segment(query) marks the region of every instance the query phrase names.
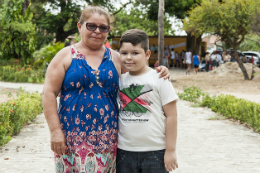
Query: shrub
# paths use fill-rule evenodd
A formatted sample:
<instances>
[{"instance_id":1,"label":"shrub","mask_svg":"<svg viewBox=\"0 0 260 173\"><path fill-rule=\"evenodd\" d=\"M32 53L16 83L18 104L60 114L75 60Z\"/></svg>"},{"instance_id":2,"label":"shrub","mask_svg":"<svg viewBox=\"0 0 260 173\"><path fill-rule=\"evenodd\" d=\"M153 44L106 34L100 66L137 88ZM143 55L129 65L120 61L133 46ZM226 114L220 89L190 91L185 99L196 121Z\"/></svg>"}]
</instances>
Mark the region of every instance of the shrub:
<instances>
[{"instance_id":1,"label":"shrub","mask_svg":"<svg viewBox=\"0 0 260 173\"><path fill-rule=\"evenodd\" d=\"M16 99L12 98L7 102L5 103L0 104L0 146L6 143L10 140L12 135L17 135L25 124L29 121L32 121L42 110L41 95L38 93L29 93L22 91L21 91Z\"/></svg>"},{"instance_id":2,"label":"shrub","mask_svg":"<svg viewBox=\"0 0 260 173\"><path fill-rule=\"evenodd\" d=\"M31 68L31 66L30 65L26 65L22 66L21 64L14 62L19 62L19 60L10 60L12 61L7 61L5 62L5 66L0 66L0 79L1 81L16 82L28 82L39 83L43 83L44 77L45 74L41 71L39 71L36 69ZM8 65L11 64L13 65ZM8 62L10 63L7 63Z\"/></svg>"},{"instance_id":3,"label":"shrub","mask_svg":"<svg viewBox=\"0 0 260 173\"><path fill-rule=\"evenodd\" d=\"M60 50L64 48L64 43L58 42L54 44L52 43L46 46L45 46L38 51L35 51L35 53L33 55L35 59L35 61L34 65L39 67L45 71L43 72L45 72L49 64L53 58Z\"/></svg>"},{"instance_id":4,"label":"shrub","mask_svg":"<svg viewBox=\"0 0 260 173\"><path fill-rule=\"evenodd\" d=\"M246 123L252 127L255 131L260 132L260 104L242 99L236 98L235 96L229 95L210 96L208 93L203 93L199 88L192 86L194 87L186 88L184 91L184 93L178 94L180 99L181 99L194 102L199 102L199 99L202 95L202 100L200 104L200 106L211 108L212 111L219 113L229 118L232 118L238 120L242 123Z\"/></svg>"},{"instance_id":5,"label":"shrub","mask_svg":"<svg viewBox=\"0 0 260 173\"><path fill-rule=\"evenodd\" d=\"M199 102L199 98L203 95L205 94L201 91L201 89L194 86L193 86L185 89L184 88L184 93L178 93L179 98L183 100L194 102L196 103Z\"/></svg>"},{"instance_id":6,"label":"shrub","mask_svg":"<svg viewBox=\"0 0 260 173\"><path fill-rule=\"evenodd\" d=\"M205 106L211 108L212 110L213 111L224 115L224 116L238 120L242 123L246 123L256 130L258 132L260 132L260 104L242 99L236 98L235 96L229 95L223 95L210 97L209 95L206 95L202 100L201 106Z\"/></svg>"}]
</instances>

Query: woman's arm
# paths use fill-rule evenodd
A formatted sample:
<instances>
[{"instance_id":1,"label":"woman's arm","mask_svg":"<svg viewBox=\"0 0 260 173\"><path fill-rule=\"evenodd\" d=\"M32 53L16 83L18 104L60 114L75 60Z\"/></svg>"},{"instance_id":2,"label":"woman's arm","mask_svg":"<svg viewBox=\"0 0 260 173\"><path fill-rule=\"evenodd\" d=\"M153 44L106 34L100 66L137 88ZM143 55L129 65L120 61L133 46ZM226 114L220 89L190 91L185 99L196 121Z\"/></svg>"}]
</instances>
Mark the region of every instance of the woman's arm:
<instances>
[{"instance_id":1,"label":"woman's arm","mask_svg":"<svg viewBox=\"0 0 260 173\"><path fill-rule=\"evenodd\" d=\"M70 65L71 61L71 54L67 52L69 51L70 53L70 48L68 47L62 50L54 57L49 66L47 70L44 85L42 98L43 108L44 114L50 130L51 138L51 147L52 151L59 155L64 154L65 154L65 138L63 133L61 129L60 123L57 111L57 103L56 98L58 95L60 91L65 74L65 69ZM70 55L70 59L67 58L68 55Z\"/></svg>"}]
</instances>

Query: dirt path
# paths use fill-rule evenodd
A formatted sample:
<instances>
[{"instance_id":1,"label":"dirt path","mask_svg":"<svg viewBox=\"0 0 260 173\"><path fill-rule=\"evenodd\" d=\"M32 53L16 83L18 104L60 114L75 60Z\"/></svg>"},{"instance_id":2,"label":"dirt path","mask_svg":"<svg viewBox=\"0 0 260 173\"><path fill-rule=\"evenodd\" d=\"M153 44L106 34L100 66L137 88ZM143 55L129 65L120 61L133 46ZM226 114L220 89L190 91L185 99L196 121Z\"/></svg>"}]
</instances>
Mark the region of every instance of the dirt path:
<instances>
[{"instance_id":1,"label":"dirt path","mask_svg":"<svg viewBox=\"0 0 260 173\"><path fill-rule=\"evenodd\" d=\"M178 113L178 128L177 151L179 166L178 170L172 172L183 173L260 173L260 134L256 133L242 125L228 120L220 120L216 121L208 120L217 115L209 109L205 108L195 108L190 106L192 103L180 100L177 105ZM23 128L21 133L12 140L5 146L0 149L0 172L7 173L16 173L55 172L53 154L50 148L50 142L49 129L42 113L37 118L35 123ZM236 85L232 85L228 80L220 85L219 80L208 78L200 74L197 76L194 75L186 76L183 70L171 70L172 76L178 80L173 84L177 90L181 91L183 87L192 86L200 86L203 91L219 92L221 93L234 91L232 94L243 97L248 96L251 101L254 96L250 89L244 89L249 92L241 92ZM7 88L18 88L21 86L30 91L41 91L44 85L22 84L16 84L0 82L0 87ZM252 85L253 83L257 85L257 82L252 82L250 87L258 87ZM234 82L243 83L243 81L236 80ZM244 87L248 85L247 82L244 82ZM224 86L217 90L217 86L223 86ZM257 99L260 92L257 92Z\"/></svg>"}]
</instances>

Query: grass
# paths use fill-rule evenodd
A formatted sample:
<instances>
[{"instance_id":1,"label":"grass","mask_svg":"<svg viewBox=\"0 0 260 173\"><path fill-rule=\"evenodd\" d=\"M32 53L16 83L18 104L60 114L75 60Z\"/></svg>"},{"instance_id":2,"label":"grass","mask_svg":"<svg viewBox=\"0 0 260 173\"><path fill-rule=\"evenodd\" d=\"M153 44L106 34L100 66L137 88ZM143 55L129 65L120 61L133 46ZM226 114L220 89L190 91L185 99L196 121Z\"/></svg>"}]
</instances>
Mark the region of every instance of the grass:
<instances>
[{"instance_id":1,"label":"grass","mask_svg":"<svg viewBox=\"0 0 260 173\"><path fill-rule=\"evenodd\" d=\"M201 107L200 104L194 104L189 107L193 107L197 108Z\"/></svg>"},{"instance_id":2,"label":"grass","mask_svg":"<svg viewBox=\"0 0 260 173\"><path fill-rule=\"evenodd\" d=\"M223 120L228 119L226 117L218 115L216 115L211 117L207 120Z\"/></svg>"}]
</instances>

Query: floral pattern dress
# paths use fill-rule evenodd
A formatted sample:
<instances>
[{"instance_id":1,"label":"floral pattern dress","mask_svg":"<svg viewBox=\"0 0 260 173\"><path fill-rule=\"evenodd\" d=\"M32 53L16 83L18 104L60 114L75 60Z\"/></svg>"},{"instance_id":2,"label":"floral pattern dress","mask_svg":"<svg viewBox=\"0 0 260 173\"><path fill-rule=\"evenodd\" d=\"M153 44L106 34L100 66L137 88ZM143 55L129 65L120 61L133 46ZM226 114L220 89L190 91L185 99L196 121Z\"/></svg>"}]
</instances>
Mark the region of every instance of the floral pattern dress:
<instances>
[{"instance_id":1,"label":"floral pattern dress","mask_svg":"<svg viewBox=\"0 0 260 173\"><path fill-rule=\"evenodd\" d=\"M76 50L76 46L72 45L71 50L73 59L69 68L67 71L62 85L60 103L58 113L62 130L66 138L66 155L59 156L55 154L56 173L106 173L115 172L115 163L117 147L117 138L118 126L117 122L118 116L118 110L117 97L119 86L118 80L119 78L117 71L112 61L110 51L107 47L101 64L98 69L92 69L87 63L84 56Z\"/></svg>"}]
</instances>

